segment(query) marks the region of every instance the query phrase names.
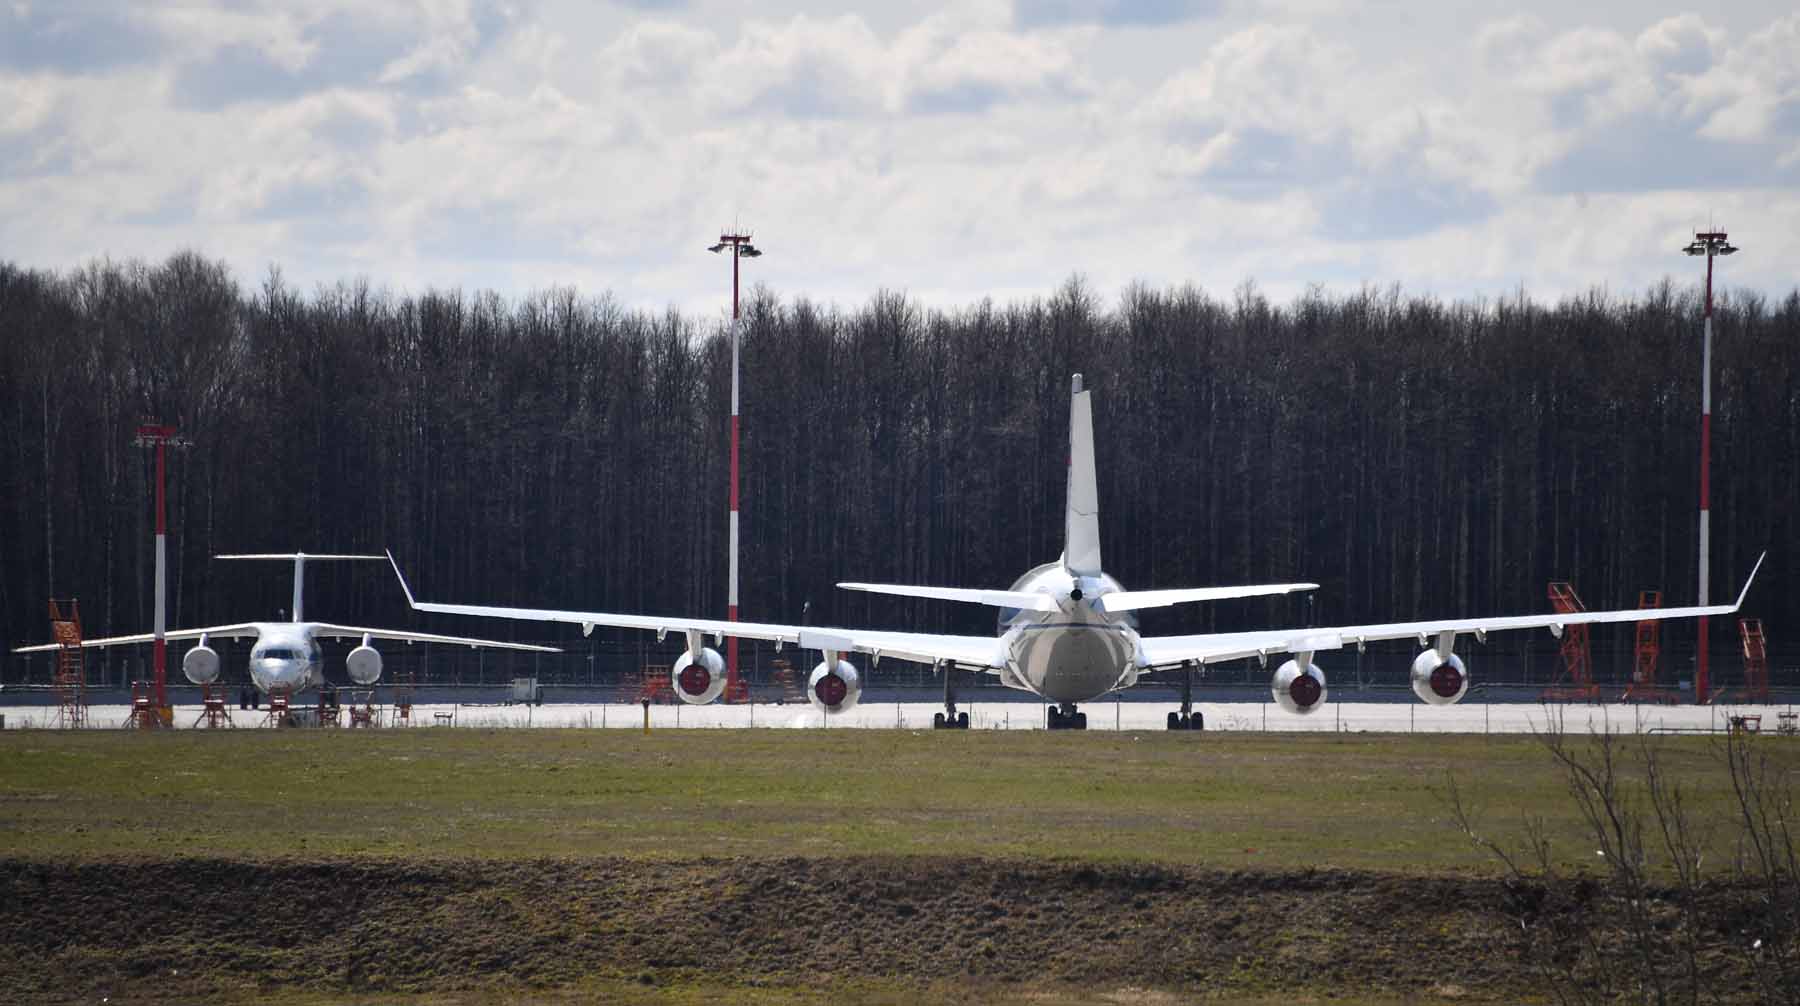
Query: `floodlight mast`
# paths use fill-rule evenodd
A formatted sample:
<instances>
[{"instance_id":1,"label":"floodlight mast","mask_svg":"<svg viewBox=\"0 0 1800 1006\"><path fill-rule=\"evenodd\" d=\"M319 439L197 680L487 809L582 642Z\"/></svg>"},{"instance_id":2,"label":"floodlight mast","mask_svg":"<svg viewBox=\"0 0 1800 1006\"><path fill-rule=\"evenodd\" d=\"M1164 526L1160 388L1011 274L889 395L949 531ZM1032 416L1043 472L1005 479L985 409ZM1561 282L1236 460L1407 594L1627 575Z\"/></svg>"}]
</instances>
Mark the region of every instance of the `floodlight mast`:
<instances>
[{"instance_id":1,"label":"floodlight mast","mask_svg":"<svg viewBox=\"0 0 1800 1006\"><path fill-rule=\"evenodd\" d=\"M1713 261L1716 256L1733 254L1738 249L1727 241L1727 233L1720 231L1696 232L1694 240L1682 250L1690 256L1706 256L1707 265L1704 309L1702 360L1702 399L1699 489L1698 561L1698 606L1709 605L1711 388L1710 379L1712 345ZM1708 664L1709 618L1701 617L1698 621L1695 685L1696 702L1702 704L1710 700Z\"/></svg>"},{"instance_id":2,"label":"floodlight mast","mask_svg":"<svg viewBox=\"0 0 1800 1006\"><path fill-rule=\"evenodd\" d=\"M732 376L729 428L729 468L730 476L728 530L729 540L728 605L727 620L734 622L739 618L739 377L740 299L739 295L740 259L759 257L762 253L751 242L751 236L746 233L724 233L709 250L717 254L730 248L732 263L732 313L731 336ZM727 666L726 701L733 701L745 694L739 679L738 638L734 635L727 638Z\"/></svg>"},{"instance_id":3,"label":"floodlight mast","mask_svg":"<svg viewBox=\"0 0 1800 1006\"><path fill-rule=\"evenodd\" d=\"M152 420L137 426L134 445L141 447L152 446L156 447L156 511L153 643L154 697L156 711L153 720L155 725L164 726L170 723L166 686L166 516L165 496L166 452L167 447L189 447L191 442L178 434L175 428Z\"/></svg>"}]
</instances>

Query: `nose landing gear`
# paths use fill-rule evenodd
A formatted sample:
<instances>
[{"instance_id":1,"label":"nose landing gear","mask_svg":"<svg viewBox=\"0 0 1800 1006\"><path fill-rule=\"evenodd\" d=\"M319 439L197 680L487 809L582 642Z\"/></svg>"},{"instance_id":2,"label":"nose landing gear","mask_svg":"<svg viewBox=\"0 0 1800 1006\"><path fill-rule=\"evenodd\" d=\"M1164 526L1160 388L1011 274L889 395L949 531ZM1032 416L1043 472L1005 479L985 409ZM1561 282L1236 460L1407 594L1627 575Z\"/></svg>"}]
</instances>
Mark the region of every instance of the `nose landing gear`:
<instances>
[{"instance_id":1,"label":"nose landing gear","mask_svg":"<svg viewBox=\"0 0 1800 1006\"><path fill-rule=\"evenodd\" d=\"M1048 707L1047 716L1047 728L1051 730L1066 729L1083 730L1087 729L1087 715L1079 712L1073 703L1063 703L1058 705Z\"/></svg>"}]
</instances>

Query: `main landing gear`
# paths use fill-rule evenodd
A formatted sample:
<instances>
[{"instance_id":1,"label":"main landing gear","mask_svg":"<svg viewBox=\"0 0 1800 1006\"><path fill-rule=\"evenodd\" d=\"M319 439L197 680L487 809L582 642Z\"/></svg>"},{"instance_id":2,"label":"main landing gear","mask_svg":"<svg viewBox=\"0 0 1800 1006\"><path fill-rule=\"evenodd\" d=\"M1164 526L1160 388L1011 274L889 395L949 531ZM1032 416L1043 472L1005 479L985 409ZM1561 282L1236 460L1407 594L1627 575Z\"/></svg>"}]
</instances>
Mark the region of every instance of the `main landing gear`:
<instances>
[{"instance_id":1,"label":"main landing gear","mask_svg":"<svg viewBox=\"0 0 1800 1006\"><path fill-rule=\"evenodd\" d=\"M967 711L957 712L952 679L953 665L943 665L938 668L944 679L944 700L945 710L934 714L933 725L934 729L969 729L969 717Z\"/></svg>"},{"instance_id":2,"label":"main landing gear","mask_svg":"<svg viewBox=\"0 0 1800 1006\"><path fill-rule=\"evenodd\" d=\"M1204 714L1192 709L1192 664L1183 663L1182 698L1180 712L1168 712L1167 730L1181 730L1204 731Z\"/></svg>"},{"instance_id":3,"label":"main landing gear","mask_svg":"<svg viewBox=\"0 0 1800 1006\"><path fill-rule=\"evenodd\" d=\"M1073 703L1064 703L1047 708L1047 727L1051 730L1066 729L1083 730L1087 728L1087 715L1078 711Z\"/></svg>"}]
</instances>

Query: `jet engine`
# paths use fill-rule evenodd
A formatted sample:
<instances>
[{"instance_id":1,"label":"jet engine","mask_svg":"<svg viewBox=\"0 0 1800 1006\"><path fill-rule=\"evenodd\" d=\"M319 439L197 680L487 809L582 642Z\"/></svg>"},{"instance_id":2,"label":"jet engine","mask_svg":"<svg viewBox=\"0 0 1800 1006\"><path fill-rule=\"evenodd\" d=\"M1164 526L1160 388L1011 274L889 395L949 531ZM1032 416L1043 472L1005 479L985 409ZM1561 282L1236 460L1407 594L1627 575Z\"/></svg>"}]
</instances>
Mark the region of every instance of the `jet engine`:
<instances>
[{"instance_id":1,"label":"jet engine","mask_svg":"<svg viewBox=\"0 0 1800 1006\"><path fill-rule=\"evenodd\" d=\"M217 651L203 643L189 649L184 656L182 662L183 672L192 683L204 685L214 682L219 676L221 662Z\"/></svg>"},{"instance_id":2,"label":"jet engine","mask_svg":"<svg viewBox=\"0 0 1800 1006\"><path fill-rule=\"evenodd\" d=\"M816 707L827 713L842 713L854 708L860 698L862 688L858 672L850 662L840 659L833 668L822 660L813 670L808 680L807 691L809 701Z\"/></svg>"},{"instance_id":3,"label":"jet engine","mask_svg":"<svg viewBox=\"0 0 1800 1006\"><path fill-rule=\"evenodd\" d=\"M1311 713L1325 702L1327 695L1325 675L1317 665L1309 661L1304 671L1296 660L1290 659L1277 670L1271 682L1272 697L1281 707L1292 713L1299 714Z\"/></svg>"},{"instance_id":4,"label":"jet engine","mask_svg":"<svg viewBox=\"0 0 1800 1006\"><path fill-rule=\"evenodd\" d=\"M671 681L674 692L686 703L699 705L713 702L721 693L726 683L726 666L723 657L716 651L710 648L702 648L699 652L699 659L695 660L691 652L684 652L671 671Z\"/></svg>"},{"instance_id":5,"label":"jet engine","mask_svg":"<svg viewBox=\"0 0 1800 1006\"><path fill-rule=\"evenodd\" d=\"M1453 653L1446 659L1434 648L1423 651L1412 665L1410 678L1413 691L1424 702L1435 705L1449 705L1459 702L1467 692L1469 680L1468 672L1461 658Z\"/></svg>"},{"instance_id":6,"label":"jet engine","mask_svg":"<svg viewBox=\"0 0 1800 1006\"><path fill-rule=\"evenodd\" d=\"M380 653L366 642L350 651L346 659L346 666L349 676L357 685L373 685L380 677L383 664Z\"/></svg>"}]
</instances>

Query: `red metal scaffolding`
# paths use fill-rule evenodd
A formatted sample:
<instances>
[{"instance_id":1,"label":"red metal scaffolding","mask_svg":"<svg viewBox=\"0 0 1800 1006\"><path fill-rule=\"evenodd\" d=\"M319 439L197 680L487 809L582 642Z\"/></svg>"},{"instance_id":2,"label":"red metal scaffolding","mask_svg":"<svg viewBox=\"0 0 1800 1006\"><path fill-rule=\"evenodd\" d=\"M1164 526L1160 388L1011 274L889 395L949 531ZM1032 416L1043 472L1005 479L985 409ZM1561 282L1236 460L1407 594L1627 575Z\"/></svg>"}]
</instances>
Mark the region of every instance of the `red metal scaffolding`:
<instances>
[{"instance_id":1,"label":"red metal scaffolding","mask_svg":"<svg viewBox=\"0 0 1800 1006\"><path fill-rule=\"evenodd\" d=\"M1601 698L1599 687L1592 679L1588 627L1584 624L1566 625L1562 630L1560 651L1564 669L1553 682L1540 693L1540 701L1575 701L1600 702ZM1548 596L1556 613L1577 613L1586 610L1569 582L1553 581L1548 584Z\"/></svg>"},{"instance_id":2,"label":"red metal scaffolding","mask_svg":"<svg viewBox=\"0 0 1800 1006\"><path fill-rule=\"evenodd\" d=\"M1660 685L1657 674L1660 652L1660 619L1636 622L1635 639L1635 660L1632 682L1621 696L1621 701L1677 704L1680 700L1680 692ZM1640 593L1639 609L1655 609L1660 607L1661 591L1645 590Z\"/></svg>"},{"instance_id":3,"label":"red metal scaffolding","mask_svg":"<svg viewBox=\"0 0 1800 1006\"><path fill-rule=\"evenodd\" d=\"M1740 618L1739 624L1744 662L1745 681L1742 700L1749 702L1768 703L1770 699L1766 650L1766 642L1760 620L1755 618Z\"/></svg>"},{"instance_id":4,"label":"red metal scaffolding","mask_svg":"<svg viewBox=\"0 0 1800 1006\"><path fill-rule=\"evenodd\" d=\"M87 726L88 714L82 644L82 633L77 600L63 602L51 599L49 605L52 639L58 646L52 683L58 700L57 726L61 728L81 728ZM67 605L66 616L61 605Z\"/></svg>"}]
</instances>

